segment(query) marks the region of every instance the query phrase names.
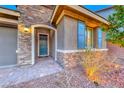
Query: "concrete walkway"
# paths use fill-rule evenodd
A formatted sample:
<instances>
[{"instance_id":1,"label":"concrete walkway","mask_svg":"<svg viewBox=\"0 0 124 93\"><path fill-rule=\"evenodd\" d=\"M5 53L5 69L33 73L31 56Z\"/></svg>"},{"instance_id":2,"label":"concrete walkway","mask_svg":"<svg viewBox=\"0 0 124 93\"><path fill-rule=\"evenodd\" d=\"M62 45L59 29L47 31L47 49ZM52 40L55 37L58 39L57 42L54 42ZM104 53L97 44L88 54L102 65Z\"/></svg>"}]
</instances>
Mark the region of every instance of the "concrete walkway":
<instances>
[{"instance_id":1,"label":"concrete walkway","mask_svg":"<svg viewBox=\"0 0 124 93\"><path fill-rule=\"evenodd\" d=\"M23 82L29 81L33 79L35 79L48 75L56 73L63 70L56 62L51 59L46 59L48 60L44 60L41 62L37 62L35 65L31 66L18 67L6 68L2 69L1 67L0 72L0 87L5 87L9 85L9 86L12 85L17 84Z\"/></svg>"}]
</instances>

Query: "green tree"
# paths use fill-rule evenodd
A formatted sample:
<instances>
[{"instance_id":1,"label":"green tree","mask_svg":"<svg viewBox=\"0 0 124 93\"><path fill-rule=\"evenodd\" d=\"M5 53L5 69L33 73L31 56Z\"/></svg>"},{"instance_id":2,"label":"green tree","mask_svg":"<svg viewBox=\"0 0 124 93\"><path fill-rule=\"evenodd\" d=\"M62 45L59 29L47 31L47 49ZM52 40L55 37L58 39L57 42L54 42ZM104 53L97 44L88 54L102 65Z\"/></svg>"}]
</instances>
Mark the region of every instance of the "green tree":
<instances>
[{"instance_id":1,"label":"green tree","mask_svg":"<svg viewBox=\"0 0 124 93\"><path fill-rule=\"evenodd\" d=\"M107 31L107 35L106 39L111 42L117 44L118 44L123 47L124 47L124 6L122 5L116 5L118 6L114 6L114 8L115 12L111 15L108 17L108 20L110 23L109 27L107 29L103 28L103 31Z\"/></svg>"}]
</instances>

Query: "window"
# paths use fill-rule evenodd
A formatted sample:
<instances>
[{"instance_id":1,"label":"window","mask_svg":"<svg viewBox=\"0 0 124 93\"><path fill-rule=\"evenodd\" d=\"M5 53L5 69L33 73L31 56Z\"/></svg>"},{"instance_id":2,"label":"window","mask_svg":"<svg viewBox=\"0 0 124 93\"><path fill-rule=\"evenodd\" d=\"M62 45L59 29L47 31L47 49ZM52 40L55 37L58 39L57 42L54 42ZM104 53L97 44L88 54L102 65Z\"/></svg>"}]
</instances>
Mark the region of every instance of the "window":
<instances>
[{"instance_id":1,"label":"window","mask_svg":"<svg viewBox=\"0 0 124 93\"><path fill-rule=\"evenodd\" d=\"M86 34L87 38L87 46L86 44L87 48L93 48L93 28L88 27L87 30L87 36Z\"/></svg>"},{"instance_id":2,"label":"window","mask_svg":"<svg viewBox=\"0 0 124 93\"><path fill-rule=\"evenodd\" d=\"M78 23L78 35L77 33L78 37L77 40L78 38L78 43L77 46L78 44L78 49L82 49L86 47L86 35L85 37L86 31L86 27L84 23L80 21Z\"/></svg>"},{"instance_id":3,"label":"window","mask_svg":"<svg viewBox=\"0 0 124 93\"><path fill-rule=\"evenodd\" d=\"M100 48L98 49L106 48L106 46L105 33L103 33L101 28L97 28L96 31L97 32L94 32L94 28L90 27L86 27L85 23L80 21L78 23L78 27L77 36L78 34L77 38L78 42L77 40L77 45L78 49L93 48Z\"/></svg>"},{"instance_id":4,"label":"window","mask_svg":"<svg viewBox=\"0 0 124 93\"><path fill-rule=\"evenodd\" d=\"M98 48L102 48L103 45L102 44L103 39L102 35L102 31L101 28L98 28L97 30L97 34L98 42L97 40L98 46Z\"/></svg>"},{"instance_id":5,"label":"window","mask_svg":"<svg viewBox=\"0 0 124 93\"><path fill-rule=\"evenodd\" d=\"M91 48L93 47L93 28L88 27L86 30L86 26L83 22L79 21L78 24L78 42L77 46L78 44L78 49Z\"/></svg>"}]
</instances>

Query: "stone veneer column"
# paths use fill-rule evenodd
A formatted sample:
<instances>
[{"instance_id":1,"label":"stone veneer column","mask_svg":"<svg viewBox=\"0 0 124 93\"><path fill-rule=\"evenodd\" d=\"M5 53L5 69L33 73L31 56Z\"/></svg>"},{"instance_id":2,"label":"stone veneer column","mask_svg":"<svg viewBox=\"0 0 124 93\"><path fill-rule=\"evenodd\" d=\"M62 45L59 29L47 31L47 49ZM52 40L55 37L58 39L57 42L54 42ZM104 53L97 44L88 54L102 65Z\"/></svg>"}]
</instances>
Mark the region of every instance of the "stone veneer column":
<instances>
[{"instance_id":1,"label":"stone veneer column","mask_svg":"<svg viewBox=\"0 0 124 93\"><path fill-rule=\"evenodd\" d=\"M21 23L18 27L18 65L21 65L32 64L31 55L31 44L32 40L31 35L31 31L27 32L24 32L24 25L22 24Z\"/></svg>"},{"instance_id":2,"label":"stone veneer column","mask_svg":"<svg viewBox=\"0 0 124 93\"><path fill-rule=\"evenodd\" d=\"M27 32L24 31L24 29L25 27L30 29L31 25L41 24L50 25L50 23L49 23L53 10L54 6L37 5L36 5L19 5L18 4L17 9L20 13L21 15L19 18L18 34L18 56L17 54L18 65L21 65L32 64L32 39L31 37L32 33L31 31Z\"/></svg>"}]
</instances>

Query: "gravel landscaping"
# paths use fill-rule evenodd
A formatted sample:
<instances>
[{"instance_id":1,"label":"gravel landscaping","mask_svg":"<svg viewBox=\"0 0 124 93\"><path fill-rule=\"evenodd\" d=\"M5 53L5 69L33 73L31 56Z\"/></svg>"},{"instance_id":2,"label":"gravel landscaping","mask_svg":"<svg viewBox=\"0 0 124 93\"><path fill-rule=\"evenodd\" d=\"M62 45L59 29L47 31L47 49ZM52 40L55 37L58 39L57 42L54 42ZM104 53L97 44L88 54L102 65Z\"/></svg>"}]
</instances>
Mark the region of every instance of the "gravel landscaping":
<instances>
[{"instance_id":1,"label":"gravel landscaping","mask_svg":"<svg viewBox=\"0 0 124 93\"><path fill-rule=\"evenodd\" d=\"M8 86L9 87L14 88L12 87L21 88L74 88L72 87L77 88L90 88L103 87L101 86L96 86L93 82L89 81L87 77L86 78L85 73L81 67L75 67L77 68L73 68L73 70L68 70L64 71L64 70L60 72L50 75L40 78L35 79L30 81L21 83L19 84Z\"/></svg>"},{"instance_id":2,"label":"gravel landscaping","mask_svg":"<svg viewBox=\"0 0 124 93\"><path fill-rule=\"evenodd\" d=\"M18 68L20 67L18 67L6 69L0 69L0 85L1 87L14 88L124 88L124 65L123 65L119 63L113 63L107 62L103 67L107 68L107 72L102 70L101 71L99 75L96 75L94 76L100 79L100 82L95 82L87 76L87 75L84 69L81 65L71 69L64 69L55 62L50 60L47 60L47 62L39 63L41 62L34 64L36 65L25 67ZM124 61L120 62L123 63Z\"/></svg>"},{"instance_id":3,"label":"gravel landscaping","mask_svg":"<svg viewBox=\"0 0 124 93\"><path fill-rule=\"evenodd\" d=\"M102 80L103 79L105 83L102 85L106 87L119 88L124 88L124 68L120 68L119 70L114 70L110 72L106 73L105 72L102 76Z\"/></svg>"},{"instance_id":4,"label":"gravel landscaping","mask_svg":"<svg viewBox=\"0 0 124 93\"><path fill-rule=\"evenodd\" d=\"M16 88L124 88L124 69L122 64L119 69L115 69L114 70L113 64L109 64L108 68L109 66L113 66L109 68L113 69L113 70L110 71L105 73L101 73L100 79L101 77L102 81L98 84L97 83L93 81L88 79L84 70L81 66L76 67L72 69L68 69L62 70L56 73L42 77L35 79L25 82L24 82L17 84L7 86L7 87Z\"/></svg>"}]
</instances>

